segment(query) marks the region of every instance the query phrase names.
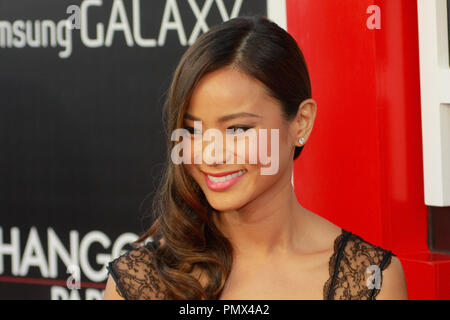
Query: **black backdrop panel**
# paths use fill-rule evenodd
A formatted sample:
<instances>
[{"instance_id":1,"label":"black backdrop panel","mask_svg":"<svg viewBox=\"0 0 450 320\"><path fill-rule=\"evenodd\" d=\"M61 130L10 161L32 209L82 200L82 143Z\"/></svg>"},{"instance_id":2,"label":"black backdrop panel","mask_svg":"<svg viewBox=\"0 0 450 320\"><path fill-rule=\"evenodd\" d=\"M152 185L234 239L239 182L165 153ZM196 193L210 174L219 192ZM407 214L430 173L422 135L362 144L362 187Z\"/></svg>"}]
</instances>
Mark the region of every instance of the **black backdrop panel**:
<instances>
[{"instance_id":1,"label":"black backdrop panel","mask_svg":"<svg viewBox=\"0 0 450 320\"><path fill-rule=\"evenodd\" d=\"M105 263L125 250L125 245L148 227L151 221L142 219L139 208L146 195L151 194L158 181L165 150L162 135L161 111L165 94L178 60L189 45L188 41L199 19L188 1L164 0L153 1L109 0L74 1L58 0L0 0L0 299L97 299L102 297L106 274ZM204 14L208 27L222 22L224 15L219 8L222 3L228 16L239 1L216 0ZM237 15L266 14L266 0L243 0ZM70 289L66 281L71 276L80 280L80 289ZM80 29L69 29L65 20L76 23L76 16L81 18ZM79 267L80 277L72 270L68 273L68 265ZM200 12L208 2L195 0ZM75 5L82 10L65 12L70 5Z\"/></svg>"}]
</instances>

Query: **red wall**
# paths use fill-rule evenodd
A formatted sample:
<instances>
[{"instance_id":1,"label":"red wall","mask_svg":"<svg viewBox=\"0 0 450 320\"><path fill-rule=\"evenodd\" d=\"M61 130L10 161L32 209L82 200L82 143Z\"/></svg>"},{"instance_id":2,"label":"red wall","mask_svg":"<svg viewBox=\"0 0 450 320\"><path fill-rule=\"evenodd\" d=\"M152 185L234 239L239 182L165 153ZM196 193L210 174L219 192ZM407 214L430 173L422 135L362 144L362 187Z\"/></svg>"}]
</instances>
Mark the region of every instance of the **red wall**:
<instances>
[{"instance_id":1,"label":"red wall","mask_svg":"<svg viewBox=\"0 0 450 320\"><path fill-rule=\"evenodd\" d=\"M450 299L450 256L430 252L427 245L427 208L424 203L418 41L417 14L416 0L348 0L344 1L324 0L287 0L287 28L297 41L305 56L311 77L313 97L318 105L316 121L311 135L294 169L294 186L301 204L336 224L361 236L368 241L393 251L401 260L405 271L410 299ZM381 8L381 29L369 30L365 24L370 15L365 12L372 3Z\"/></svg>"}]
</instances>

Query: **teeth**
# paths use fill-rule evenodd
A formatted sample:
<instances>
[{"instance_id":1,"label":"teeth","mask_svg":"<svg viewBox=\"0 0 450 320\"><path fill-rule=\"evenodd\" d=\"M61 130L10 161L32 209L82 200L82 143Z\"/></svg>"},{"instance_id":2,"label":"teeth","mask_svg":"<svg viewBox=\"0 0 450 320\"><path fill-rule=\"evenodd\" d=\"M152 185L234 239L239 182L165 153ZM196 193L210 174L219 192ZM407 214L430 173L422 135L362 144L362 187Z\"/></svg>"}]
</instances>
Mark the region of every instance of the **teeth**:
<instances>
[{"instance_id":1,"label":"teeth","mask_svg":"<svg viewBox=\"0 0 450 320\"><path fill-rule=\"evenodd\" d=\"M228 175L221 177L216 177L209 175L208 176L209 179L213 182L223 182L234 178L241 175L247 171L245 169L238 172Z\"/></svg>"}]
</instances>

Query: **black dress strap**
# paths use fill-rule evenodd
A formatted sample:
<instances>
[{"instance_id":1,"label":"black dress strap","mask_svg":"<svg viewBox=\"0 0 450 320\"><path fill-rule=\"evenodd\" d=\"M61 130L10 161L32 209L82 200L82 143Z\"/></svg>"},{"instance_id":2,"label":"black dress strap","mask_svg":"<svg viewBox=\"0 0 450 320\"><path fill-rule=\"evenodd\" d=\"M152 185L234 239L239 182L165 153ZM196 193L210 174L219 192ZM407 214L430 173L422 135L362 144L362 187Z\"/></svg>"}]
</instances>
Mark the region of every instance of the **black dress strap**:
<instances>
[{"instance_id":1,"label":"black dress strap","mask_svg":"<svg viewBox=\"0 0 450 320\"><path fill-rule=\"evenodd\" d=\"M343 251L349 238L351 234L351 232L341 228L342 230L341 235L335 240L339 242L339 248L337 254L337 256L331 283L330 289L329 289L327 298L328 300L332 297L336 281L336 278L339 271L339 268L340 262L342 258Z\"/></svg>"},{"instance_id":2,"label":"black dress strap","mask_svg":"<svg viewBox=\"0 0 450 320\"><path fill-rule=\"evenodd\" d=\"M107 269L116 283L116 289L117 293L127 300L156 300L165 299L165 287L161 281L153 261L156 245L153 241L148 241L147 243L129 250L109 263Z\"/></svg>"},{"instance_id":3,"label":"black dress strap","mask_svg":"<svg viewBox=\"0 0 450 320\"><path fill-rule=\"evenodd\" d=\"M119 281L119 277L115 270L115 264L118 260L120 258L118 258L111 261L110 261L106 267L107 270L113 279L116 285L116 290L119 295L125 299L123 300L128 300L126 292L122 286L121 282Z\"/></svg>"},{"instance_id":4,"label":"black dress strap","mask_svg":"<svg viewBox=\"0 0 450 320\"><path fill-rule=\"evenodd\" d=\"M330 277L324 285L324 299L355 300L374 300L381 290L382 282L382 273L390 264L393 253L380 247L368 242L359 236L349 231L342 229L342 234L335 239L334 248L334 252L329 261L329 271Z\"/></svg>"}]
</instances>

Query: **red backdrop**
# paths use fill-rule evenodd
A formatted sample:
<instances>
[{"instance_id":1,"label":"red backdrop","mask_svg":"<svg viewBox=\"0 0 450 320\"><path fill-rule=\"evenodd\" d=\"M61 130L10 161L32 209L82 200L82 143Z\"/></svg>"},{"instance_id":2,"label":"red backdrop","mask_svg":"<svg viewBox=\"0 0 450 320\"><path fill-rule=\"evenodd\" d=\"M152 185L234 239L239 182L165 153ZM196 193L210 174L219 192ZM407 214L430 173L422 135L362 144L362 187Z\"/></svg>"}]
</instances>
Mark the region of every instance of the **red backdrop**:
<instances>
[{"instance_id":1,"label":"red backdrop","mask_svg":"<svg viewBox=\"0 0 450 320\"><path fill-rule=\"evenodd\" d=\"M360 235L368 241L393 251L401 260L405 271L410 299L450 299L450 255L431 253L427 245L427 207L424 203L418 42L417 9L416 0L348 0L344 1L326 0L287 0L287 29L298 42L306 58L312 82L312 94L318 105L318 111L313 131L294 169L294 185L298 198L302 205L344 228ZM375 3L381 10L381 29L367 29L366 22L371 14L366 13L367 8Z\"/></svg>"}]
</instances>

